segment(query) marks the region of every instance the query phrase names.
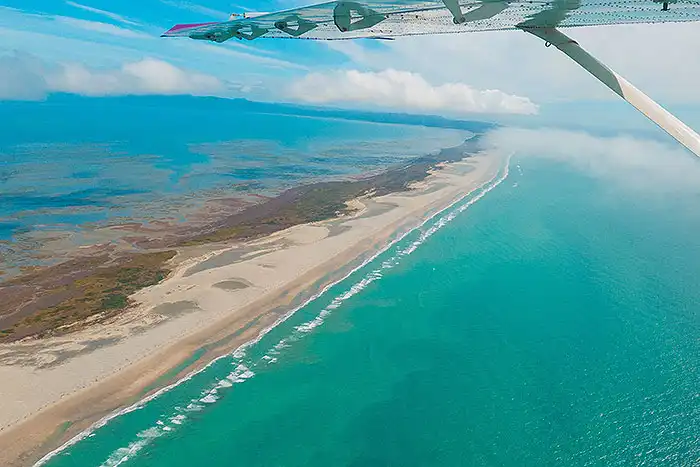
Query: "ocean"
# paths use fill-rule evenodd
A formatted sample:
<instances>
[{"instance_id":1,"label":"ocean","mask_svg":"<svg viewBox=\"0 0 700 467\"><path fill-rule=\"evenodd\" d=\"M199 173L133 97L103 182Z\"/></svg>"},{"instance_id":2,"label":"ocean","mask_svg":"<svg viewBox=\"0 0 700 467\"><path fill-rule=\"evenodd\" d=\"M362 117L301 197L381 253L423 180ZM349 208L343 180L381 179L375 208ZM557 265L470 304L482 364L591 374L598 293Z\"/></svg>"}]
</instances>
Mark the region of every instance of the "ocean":
<instances>
[{"instance_id":1,"label":"ocean","mask_svg":"<svg viewBox=\"0 0 700 467\"><path fill-rule=\"evenodd\" d=\"M689 194L651 180L641 188L562 161L517 153L497 179L445 210L308 303L254 343L220 359L179 384L95 428L81 440L46 459L47 466L322 466L394 466L697 465L700 461L700 301L697 190Z\"/></svg>"}]
</instances>

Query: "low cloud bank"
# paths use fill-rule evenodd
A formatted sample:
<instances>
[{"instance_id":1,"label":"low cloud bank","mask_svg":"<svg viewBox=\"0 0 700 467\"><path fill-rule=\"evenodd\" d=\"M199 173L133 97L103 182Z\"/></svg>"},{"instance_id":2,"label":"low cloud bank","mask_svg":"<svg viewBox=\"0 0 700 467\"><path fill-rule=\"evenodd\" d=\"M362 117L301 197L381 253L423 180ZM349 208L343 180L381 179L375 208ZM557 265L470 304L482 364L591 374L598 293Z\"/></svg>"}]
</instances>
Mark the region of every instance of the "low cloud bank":
<instances>
[{"instance_id":1,"label":"low cloud bank","mask_svg":"<svg viewBox=\"0 0 700 467\"><path fill-rule=\"evenodd\" d=\"M678 145L647 139L634 138L629 136L601 137L582 132L553 129L532 129L502 128L488 133L485 137L487 144L523 156L544 158L564 162L592 176L613 181L618 185L637 190L642 193L652 194L686 192L700 193L700 160Z\"/></svg>"},{"instance_id":2,"label":"low cloud bank","mask_svg":"<svg viewBox=\"0 0 700 467\"><path fill-rule=\"evenodd\" d=\"M377 72L366 72L351 70L317 73L310 73L292 84L289 91L290 97L300 101L318 104L337 103L361 104L406 111L456 114L489 113L535 114L538 110L538 106L525 97L511 95L499 90L480 90L463 83L450 83L434 85L425 80L420 74L390 69Z\"/></svg>"}]
</instances>

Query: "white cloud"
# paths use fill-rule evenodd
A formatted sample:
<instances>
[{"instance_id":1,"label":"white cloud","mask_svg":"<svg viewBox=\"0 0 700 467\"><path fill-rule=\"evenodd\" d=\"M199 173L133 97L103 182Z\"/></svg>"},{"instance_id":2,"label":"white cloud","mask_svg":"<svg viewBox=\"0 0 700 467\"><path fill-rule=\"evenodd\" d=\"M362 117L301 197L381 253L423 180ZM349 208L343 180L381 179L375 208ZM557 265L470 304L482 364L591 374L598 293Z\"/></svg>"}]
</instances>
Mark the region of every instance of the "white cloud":
<instances>
[{"instance_id":1,"label":"white cloud","mask_svg":"<svg viewBox=\"0 0 700 467\"><path fill-rule=\"evenodd\" d=\"M376 71L388 68L401 69L418 73L431 81L449 82L465 81L478 88L492 87L511 94L526 95L540 103L567 100L596 99L618 99L615 95L554 47L546 48L541 40L520 31L493 32L407 37L380 44L349 41L328 41L328 46L347 55L357 67ZM585 48L644 91L663 102L700 102L700 89L696 78L700 73L700 61L688 58L697 56L697 43L700 32L700 23L626 25L570 29L566 31Z\"/></svg>"},{"instance_id":2,"label":"white cloud","mask_svg":"<svg viewBox=\"0 0 700 467\"><path fill-rule=\"evenodd\" d=\"M187 1L181 0L160 0L163 4L180 9L186 10L207 16L214 18L218 18L222 20L228 19L230 14L225 12L207 7Z\"/></svg>"},{"instance_id":3,"label":"white cloud","mask_svg":"<svg viewBox=\"0 0 700 467\"><path fill-rule=\"evenodd\" d=\"M664 193L692 192L700 195L700 160L675 142L663 143L655 140L636 138L630 136L602 137L579 131L569 131L549 128L535 129L500 128L485 135L485 141L489 145L520 156L543 158L565 163L591 176L612 182L617 186L633 189L641 194L657 195Z\"/></svg>"},{"instance_id":4,"label":"white cloud","mask_svg":"<svg viewBox=\"0 0 700 467\"><path fill-rule=\"evenodd\" d=\"M56 16L52 17L57 21L70 26L80 28L85 30L103 33L126 38L152 38L149 35L128 29L119 27L111 24L100 22L84 20L70 17Z\"/></svg>"},{"instance_id":5,"label":"white cloud","mask_svg":"<svg viewBox=\"0 0 700 467\"><path fill-rule=\"evenodd\" d=\"M253 62L272 67L283 69L309 70L309 68L301 64L268 56L260 56L272 54L268 51L259 50L254 47L236 42L229 42L222 44L213 44L202 41L196 41L186 40L184 41L172 41L174 47L188 48L199 53L205 52L209 54L218 55L238 60L244 60L249 63Z\"/></svg>"},{"instance_id":6,"label":"white cloud","mask_svg":"<svg viewBox=\"0 0 700 467\"><path fill-rule=\"evenodd\" d=\"M139 23L133 21L123 16L109 11L96 8L81 4L71 1L65 1L66 4L86 11L104 16L121 23L138 27Z\"/></svg>"},{"instance_id":7,"label":"white cloud","mask_svg":"<svg viewBox=\"0 0 700 467\"><path fill-rule=\"evenodd\" d=\"M33 57L23 54L12 56L0 56L0 100L6 99L19 100L35 100L43 98L46 94L47 85L44 75L44 64L39 60Z\"/></svg>"},{"instance_id":8,"label":"white cloud","mask_svg":"<svg viewBox=\"0 0 700 467\"><path fill-rule=\"evenodd\" d=\"M182 69L160 60L150 59L127 63L116 69L92 69L77 63L47 64L36 58L25 54L16 54L12 56L0 57L0 100L4 99L11 100L40 99L53 92L64 92L92 96L163 94L171 95L180 94L210 95L223 92L225 85L215 77Z\"/></svg>"},{"instance_id":9,"label":"white cloud","mask_svg":"<svg viewBox=\"0 0 700 467\"><path fill-rule=\"evenodd\" d=\"M30 31L39 30L44 31L50 27L50 23L56 23L93 32L97 32L121 37L132 38L149 38L153 37L145 33L103 22L86 20L68 16L52 15L41 13L30 13L13 8L0 6L0 25L9 25L17 31ZM131 25L137 25L139 24L131 21L125 20L125 23ZM80 5L81 8L91 8ZM72 5L71 1L67 3Z\"/></svg>"},{"instance_id":10,"label":"white cloud","mask_svg":"<svg viewBox=\"0 0 700 467\"><path fill-rule=\"evenodd\" d=\"M471 113L505 113L532 114L537 112L537 106L527 98L508 94L496 89L479 90L460 82L432 85L419 74L391 69L376 72L366 72L350 70L321 73L311 73L293 83L289 90L290 97L297 100L318 104L333 103L345 103L384 107L408 111L429 112L436 112L459 115Z\"/></svg>"}]
</instances>

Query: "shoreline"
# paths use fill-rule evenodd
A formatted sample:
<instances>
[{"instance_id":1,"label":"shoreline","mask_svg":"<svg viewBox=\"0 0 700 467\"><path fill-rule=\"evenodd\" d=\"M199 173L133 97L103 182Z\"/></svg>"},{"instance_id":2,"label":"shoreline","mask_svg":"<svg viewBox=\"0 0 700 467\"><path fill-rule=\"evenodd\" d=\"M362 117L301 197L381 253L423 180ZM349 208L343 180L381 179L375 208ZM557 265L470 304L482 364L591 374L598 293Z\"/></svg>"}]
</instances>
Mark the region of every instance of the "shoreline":
<instances>
[{"instance_id":1,"label":"shoreline","mask_svg":"<svg viewBox=\"0 0 700 467\"><path fill-rule=\"evenodd\" d=\"M131 296L137 291L159 283L186 259L227 248L233 242L239 243L257 240L295 226L329 220L353 212L352 200L407 191L412 184L419 183L442 164L456 162L480 150L480 135L475 135L459 145L416 158L403 165L391 167L384 171L354 179L322 181L291 188L272 198L237 210L213 213L203 222L186 222L159 232L148 229L124 229L125 236L117 243L96 243L92 246L75 250L70 258L51 266L27 270L18 276L0 283L0 344L20 341L26 338L43 338L64 335L98 323L103 323L121 315L134 305ZM240 205L235 197L229 204ZM112 226L109 231L123 230ZM65 245L60 249L65 254Z\"/></svg>"},{"instance_id":2,"label":"shoreline","mask_svg":"<svg viewBox=\"0 0 700 467\"><path fill-rule=\"evenodd\" d=\"M88 329L70 335L70 339L91 335L98 340L115 339L117 328L129 329L131 333L87 352L73 350L75 355L46 368L2 365L0 371L3 380L15 382L14 396L27 397L40 378L45 385L47 379L63 384L64 392L54 386L51 402L24 408L25 416L13 421L6 415L0 422L0 446L11 446L0 451L0 462L4 465L29 465L121 408L130 406L210 364L215 359L251 342L346 275L395 242L397 238L449 207L477 188L495 179L505 161L503 155L481 154L434 169L426 179L415 184L410 191L353 200L354 214L292 227L244 244L243 252L240 245L208 251L199 256L183 260L165 281L134 293L138 308L111 322L99 325L100 330ZM69 370L77 365L82 372L82 380L77 383ZM195 361L182 367L200 348L205 350ZM233 296L240 303L233 309L225 305ZM60 348L63 337L47 338ZM111 366L109 373L93 366ZM293 269L302 269L297 274L288 269L294 259ZM130 353L120 361L114 354ZM153 345L154 335L160 345ZM5 346L21 346L21 342Z\"/></svg>"}]
</instances>

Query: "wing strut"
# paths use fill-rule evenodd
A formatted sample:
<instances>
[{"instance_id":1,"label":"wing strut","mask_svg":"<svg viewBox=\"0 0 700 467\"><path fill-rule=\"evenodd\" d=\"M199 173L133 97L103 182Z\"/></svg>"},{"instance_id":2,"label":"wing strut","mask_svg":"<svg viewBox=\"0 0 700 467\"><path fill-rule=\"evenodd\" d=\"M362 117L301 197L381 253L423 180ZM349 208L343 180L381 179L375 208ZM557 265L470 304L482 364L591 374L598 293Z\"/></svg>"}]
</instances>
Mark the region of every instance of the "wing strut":
<instances>
[{"instance_id":1,"label":"wing strut","mask_svg":"<svg viewBox=\"0 0 700 467\"><path fill-rule=\"evenodd\" d=\"M524 26L520 28L544 40L548 46L553 45L589 72L604 84L624 99L697 156L700 156L700 135L622 77L599 61L585 50L575 41L560 31L554 28L537 28Z\"/></svg>"}]
</instances>

